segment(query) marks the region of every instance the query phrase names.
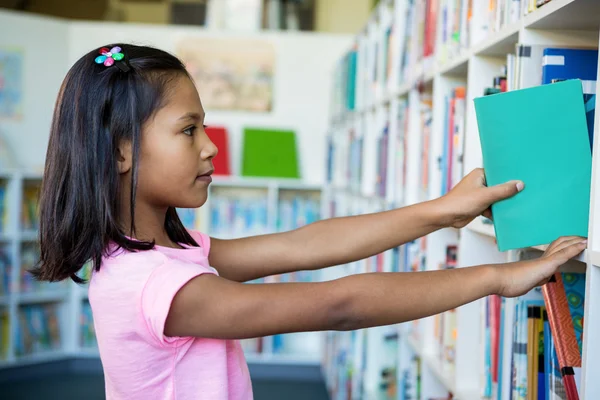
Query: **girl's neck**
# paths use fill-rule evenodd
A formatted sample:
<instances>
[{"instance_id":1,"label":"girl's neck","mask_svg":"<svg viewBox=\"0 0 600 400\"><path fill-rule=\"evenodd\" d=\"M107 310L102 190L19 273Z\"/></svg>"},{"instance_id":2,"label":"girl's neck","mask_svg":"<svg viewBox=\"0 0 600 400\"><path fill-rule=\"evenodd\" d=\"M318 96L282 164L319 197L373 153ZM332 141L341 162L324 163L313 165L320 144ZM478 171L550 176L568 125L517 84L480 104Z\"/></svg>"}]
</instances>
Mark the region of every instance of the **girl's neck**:
<instances>
[{"instance_id":1,"label":"girl's neck","mask_svg":"<svg viewBox=\"0 0 600 400\"><path fill-rule=\"evenodd\" d=\"M120 221L126 235L132 238L142 241L155 241L155 244L164 247L181 248L181 246L171 240L168 235L165 228L165 221L167 208L159 208L151 206L139 199L135 203L135 232L131 232L131 218L129 200L121 202Z\"/></svg>"}]
</instances>

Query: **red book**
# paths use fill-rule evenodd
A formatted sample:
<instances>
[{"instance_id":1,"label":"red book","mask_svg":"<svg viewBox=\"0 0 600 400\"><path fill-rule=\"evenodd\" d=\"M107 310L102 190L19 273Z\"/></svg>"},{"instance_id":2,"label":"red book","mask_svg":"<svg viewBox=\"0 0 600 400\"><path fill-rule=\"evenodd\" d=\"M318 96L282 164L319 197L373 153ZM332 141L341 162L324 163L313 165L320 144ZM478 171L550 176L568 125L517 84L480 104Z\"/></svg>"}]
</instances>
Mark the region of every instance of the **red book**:
<instances>
[{"instance_id":1,"label":"red book","mask_svg":"<svg viewBox=\"0 0 600 400\"><path fill-rule=\"evenodd\" d=\"M215 170L214 175L231 175L230 160L227 129L223 127L214 127L212 126L205 129L208 136L218 149L218 155L213 159L213 163Z\"/></svg>"},{"instance_id":2,"label":"red book","mask_svg":"<svg viewBox=\"0 0 600 400\"><path fill-rule=\"evenodd\" d=\"M574 368L581 368L582 364L581 357L571 314L563 282L561 273L556 273L547 284L542 287L543 294L553 339L567 397L567 400L579 400L578 394L575 381L575 375Z\"/></svg>"},{"instance_id":3,"label":"red book","mask_svg":"<svg viewBox=\"0 0 600 400\"><path fill-rule=\"evenodd\" d=\"M435 50L436 34L437 19L438 7L438 0L427 0L426 5L426 14L424 38L424 43L423 56L427 57L433 54Z\"/></svg>"}]
</instances>

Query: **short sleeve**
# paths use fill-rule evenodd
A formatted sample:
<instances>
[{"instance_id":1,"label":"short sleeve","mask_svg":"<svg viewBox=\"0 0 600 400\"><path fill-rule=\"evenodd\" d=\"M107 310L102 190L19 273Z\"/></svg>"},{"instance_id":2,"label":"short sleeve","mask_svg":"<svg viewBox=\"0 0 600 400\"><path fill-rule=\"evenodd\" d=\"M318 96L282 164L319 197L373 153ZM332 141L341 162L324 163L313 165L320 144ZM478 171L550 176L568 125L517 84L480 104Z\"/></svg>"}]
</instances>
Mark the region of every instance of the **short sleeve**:
<instances>
[{"instance_id":1,"label":"short sleeve","mask_svg":"<svg viewBox=\"0 0 600 400\"><path fill-rule=\"evenodd\" d=\"M161 345L170 345L175 343L182 338L174 337L168 337L164 335L164 329L167 317L173 300L175 296L182 287L192 279L205 273L216 274L211 268L197 264L177 262L167 262L156 268L150 275L142 291L141 300L142 315L150 336L155 341Z\"/></svg>"},{"instance_id":2,"label":"short sleeve","mask_svg":"<svg viewBox=\"0 0 600 400\"><path fill-rule=\"evenodd\" d=\"M210 236L207 235L198 231L189 231L190 235L195 239L202 248L205 256L208 257L210 252L210 244L211 246Z\"/></svg>"}]
</instances>

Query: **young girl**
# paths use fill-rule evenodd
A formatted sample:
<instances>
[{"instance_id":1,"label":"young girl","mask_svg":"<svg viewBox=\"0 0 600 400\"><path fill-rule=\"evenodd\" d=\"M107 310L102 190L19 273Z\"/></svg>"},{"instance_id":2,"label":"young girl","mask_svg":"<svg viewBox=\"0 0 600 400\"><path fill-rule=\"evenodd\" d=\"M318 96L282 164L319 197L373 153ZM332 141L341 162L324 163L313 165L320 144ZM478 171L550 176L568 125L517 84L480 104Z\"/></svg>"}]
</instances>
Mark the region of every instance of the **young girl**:
<instances>
[{"instance_id":1,"label":"young girl","mask_svg":"<svg viewBox=\"0 0 600 400\"><path fill-rule=\"evenodd\" d=\"M357 329L414 320L448 310L488 295L517 296L546 281L560 265L583 250L586 242L573 236L555 241L540 260L429 272L361 274L323 283L241 284L257 278L301 270L314 270L366 258L446 227L462 228L481 213L489 215L489 205L523 190L523 183L517 181L487 188L482 170L472 172L443 198L383 213L326 220L289 232L234 240L213 239L203 233L185 230L174 208L197 208L205 203L217 149L204 132L205 114L197 90L181 62L170 54L153 48L114 43L86 54L69 71L59 92L52 124L41 196L41 262L35 273L40 280L57 281L69 278L81 283L77 273L89 259L94 265L89 291L108 399L173 399L252 400L252 389L246 363L238 340L290 332Z\"/></svg>"}]
</instances>

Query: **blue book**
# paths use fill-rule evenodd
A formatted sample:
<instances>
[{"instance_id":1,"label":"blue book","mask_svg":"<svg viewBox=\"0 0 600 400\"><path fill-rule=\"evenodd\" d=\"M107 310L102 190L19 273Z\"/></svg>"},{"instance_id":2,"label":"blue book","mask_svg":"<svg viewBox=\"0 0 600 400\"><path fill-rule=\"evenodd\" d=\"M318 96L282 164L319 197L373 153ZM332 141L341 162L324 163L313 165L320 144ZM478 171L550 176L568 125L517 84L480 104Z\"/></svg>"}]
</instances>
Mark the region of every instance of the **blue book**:
<instances>
[{"instance_id":1,"label":"blue book","mask_svg":"<svg viewBox=\"0 0 600 400\"><path fill-rule=\"evenodd\" d=\"M596 99L595 100L598 60L598 50L579 49L546 48L543 53L542 72L542 84L548 84L571 79L578 79L582 81L587 124L590 143L590 148L592 148L593 140L595 107Z\"/></svg>"}]
</instances>

